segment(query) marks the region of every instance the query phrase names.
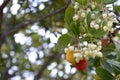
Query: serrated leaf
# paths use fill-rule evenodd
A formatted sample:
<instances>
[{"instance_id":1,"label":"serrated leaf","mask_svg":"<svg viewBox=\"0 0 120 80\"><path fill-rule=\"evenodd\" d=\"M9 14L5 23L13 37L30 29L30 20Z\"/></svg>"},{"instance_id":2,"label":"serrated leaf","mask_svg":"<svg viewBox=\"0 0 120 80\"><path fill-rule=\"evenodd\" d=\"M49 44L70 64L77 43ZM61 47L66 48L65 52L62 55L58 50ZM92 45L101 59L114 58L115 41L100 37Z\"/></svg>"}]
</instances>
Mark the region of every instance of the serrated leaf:
<instances>
[{"instance_id":1,"label":"serrated leaf","mask_svg":"<svg viewBox=\"0 0 120 80\"><path fill-rule=\"evenodd\" d=\"M105 5L106 4L110 4L115 2L116 1L118 0L104 0Z\"/></svg>"},{"instance_id":2,"label":"serrated leaf","mask_svg":"<svg viewBox=\"0 0 120 80\"><path fill-rule=\"evenodd\" d=\"M63 35L59 38L56 46L56 50L62 52L63 51L66 46L67 48L67 46L72 40L72 36L68 34L65 34Z\"/></svg>"},{"instance_id":3,"label":"serrated leaf","mask_svg":"<svg viewBox=\"0 0 120 80\"><path fill-rule=\"evenodd\" d=\"M104 80L115 80L115 78L111 73L104 69L100 67L96 69L96 71L97 75L98 75Z\"/></svg>"}]
</instances>

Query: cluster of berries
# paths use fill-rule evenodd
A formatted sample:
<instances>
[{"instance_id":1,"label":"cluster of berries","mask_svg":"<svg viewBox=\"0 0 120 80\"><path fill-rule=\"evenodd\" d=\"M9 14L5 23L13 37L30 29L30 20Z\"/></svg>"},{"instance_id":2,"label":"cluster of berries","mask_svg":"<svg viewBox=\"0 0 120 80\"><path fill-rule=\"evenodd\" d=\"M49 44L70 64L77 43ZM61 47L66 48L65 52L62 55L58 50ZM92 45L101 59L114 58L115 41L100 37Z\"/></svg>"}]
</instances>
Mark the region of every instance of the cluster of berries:
<instances>
[{"instance_id":1,"label":"cluster of berries","mask_svg":"<svg viewBox=\"0 0 120 80\"><path fill-rule=\"evenodd\" d=\"M88 60L90 57L93 58L98 57L102 57L103 56L101 51L100 53L100 51L102 47L101 46L101 42L98 42L97 45L92 43L90 43L86 45L83 45L85 46L80 48L80 49L73 47L75 46L70 46L67 48L65 48L66 58L67 61L74 65L75 65L78 70L85 70L87 68L88 64Z\"/></svg>"}]
</instances>

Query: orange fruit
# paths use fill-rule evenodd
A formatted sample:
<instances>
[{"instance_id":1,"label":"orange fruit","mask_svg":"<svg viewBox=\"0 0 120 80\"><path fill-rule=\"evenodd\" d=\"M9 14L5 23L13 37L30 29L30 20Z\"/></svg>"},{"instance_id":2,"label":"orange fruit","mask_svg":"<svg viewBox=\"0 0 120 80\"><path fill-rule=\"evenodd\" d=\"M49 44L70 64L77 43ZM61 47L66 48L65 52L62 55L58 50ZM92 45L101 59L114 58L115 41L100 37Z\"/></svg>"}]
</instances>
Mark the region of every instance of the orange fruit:
<instances>
[{"instance_id":1,"label":"orange fruit","mask_svg":"<svg viewBox=\"0 0 120 80\"><path fill-rule=\"evenodd\" d=\"M66 60L72 64L74 65L76 63L74 55L75 51L71 50L73 51L68 51L66 54Z\"/></svg>"}]
</instances>

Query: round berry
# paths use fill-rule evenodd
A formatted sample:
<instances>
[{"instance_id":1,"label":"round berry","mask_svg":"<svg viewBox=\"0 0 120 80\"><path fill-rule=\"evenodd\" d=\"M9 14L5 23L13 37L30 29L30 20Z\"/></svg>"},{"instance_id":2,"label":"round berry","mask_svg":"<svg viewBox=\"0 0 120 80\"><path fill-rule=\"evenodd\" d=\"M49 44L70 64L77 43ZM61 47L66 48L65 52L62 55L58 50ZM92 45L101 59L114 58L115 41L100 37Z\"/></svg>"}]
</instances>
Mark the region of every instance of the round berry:
<instances>
[{"instance_id":1,"label":"round berry","mask_svg":"<svg viewBox=\"0 0 120 80\"><path fill-rule=\"evenodd\" d=\"M76 63L74 55L75 51L71 50L72 51L68 51L66 54L66 60L72 64L74 65Z\"/></svg>"},{"instance_id":2,"label":"round berry","mask_svg":"<svg viewBox=\"0 0 120 80\"><path fill-rule=\"evenodd\" d=\"M82 71L86 69L88 65L88 61L85 59L82 60L78 62L80 63L76 63L76 67L78 70L82 70Z\"/></svg>"},{"instance_id":3,"label":"round berry","mask_svg":"<svg viewBox=\"0 0 120 80\"><path fill-rule=\"evenodd\" d=\"M107 47L109 45L110 41L110 39L108 38L103 38L101 39L102 45L102 47Z\"/></svg>"}]
</instances>

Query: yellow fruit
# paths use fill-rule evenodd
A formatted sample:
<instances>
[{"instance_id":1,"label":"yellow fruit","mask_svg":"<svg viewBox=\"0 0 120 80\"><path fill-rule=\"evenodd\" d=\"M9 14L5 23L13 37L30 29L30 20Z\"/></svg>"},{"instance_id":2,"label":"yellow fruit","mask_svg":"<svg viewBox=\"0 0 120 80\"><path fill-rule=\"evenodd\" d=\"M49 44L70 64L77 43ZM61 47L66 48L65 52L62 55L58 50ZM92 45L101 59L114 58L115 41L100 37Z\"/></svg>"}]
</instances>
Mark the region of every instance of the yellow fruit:
<instances>
[{"instance_id":1,"label":"yellow fruit","mask_svg":"<svg viewBox=\"0 0 120 80\"><path fill-rule=\"evenodd\" d=\"M103 80L101 77L96 74L95 76L95 80Z\"/></svg>"},{"instance_id":2,"label":"yellow fruit","mask_svg":"<svg viewBox=\"0 0 120 80\"><path fill-rule=\"evenodd\" d=\"M76 62L74 56L75 51L71 50L73 51L68 51L66 54L66 60L74 65Z\"/></svg>"}]
</instances>

